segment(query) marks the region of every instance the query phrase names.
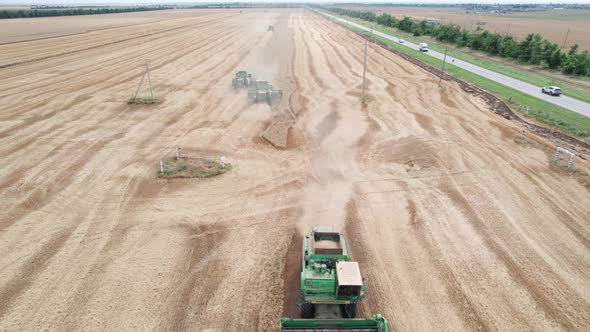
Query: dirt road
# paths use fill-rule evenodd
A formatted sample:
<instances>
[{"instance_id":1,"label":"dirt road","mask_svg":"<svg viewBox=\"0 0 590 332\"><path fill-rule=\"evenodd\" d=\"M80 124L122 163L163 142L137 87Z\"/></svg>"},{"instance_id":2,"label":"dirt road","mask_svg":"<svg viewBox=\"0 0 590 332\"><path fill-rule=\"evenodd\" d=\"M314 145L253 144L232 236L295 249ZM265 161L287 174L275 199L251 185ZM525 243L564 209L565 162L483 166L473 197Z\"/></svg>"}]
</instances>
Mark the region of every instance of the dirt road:
<instances>
[{"instance_id":1,"label":"dirt road","mask_svg":"<svg viewBox=\"0 0 590 332\"><path fill-rule=\"evenodd\" d=\"M590 328L590 216L588 188L580 183L587 166L578 161L574 175L550 163L550 144L524 132L513 123L490 112L484 102L446 81L441 89L435 76L372 44L368 52L368 106L361 105L362 39L309 12L295 10L201 11L151 23L149 31L136 26L115 27L88 41L84 34L61 37L48 47L47 39L0 46L0 76L0 228L0 330L155 330L266 331L275 329L280 316L297 314L298 260L301 234L313 225L326 225L345 232L351 249L370 285L360 310L361 314L383 313L395 330L582 330ZM177 144L184 155L216 159L223 154L235 168L224 175L211 179L157 180L157 161L172 154ZM229 82L237 69L246 69L284 89L283 100L273 108L248 102L244 92L233 92ZM288 112L295 118L287 149L276 149L259 137L278 112ZM156 95L162 102L151 107L125 104L141 76L145 59L151 60Z\"/></svg>"}]
</instances>

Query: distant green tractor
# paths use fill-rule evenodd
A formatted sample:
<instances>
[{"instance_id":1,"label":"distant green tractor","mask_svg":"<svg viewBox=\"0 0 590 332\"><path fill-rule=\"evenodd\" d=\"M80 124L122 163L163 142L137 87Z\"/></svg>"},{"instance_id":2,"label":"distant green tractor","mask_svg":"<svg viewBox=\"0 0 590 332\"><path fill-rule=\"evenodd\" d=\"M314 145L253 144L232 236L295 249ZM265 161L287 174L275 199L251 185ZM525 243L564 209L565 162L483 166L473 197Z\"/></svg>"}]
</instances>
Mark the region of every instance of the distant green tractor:
<instances>
[{"instance_id":1,"label":"distant green tractor","mask_svg":"<svg viewBox=\"0 0 590 332\"><path fill-rule=\"evenodd\" d=\"M250 86L254 81L251 74L250 74L245 71L240 71L236 72L235 76L232 80L232 86L236 89L245 88Z\"/></svg>"},{"instance_id":2,"label":"distant green tractor","mask_svg":"<svg viewBox=\"0 0 590 332\"><path fill-rule=\"evenodd\" d=\"M281 98L283 93L282 90L273 90L273 86L267 81L260 81L256 80L250 87L248 93L248 99L249 99L256 103L259 102L265 102L271 105L273 101L277 100Z\"/></svg>"},{"instance_id":3,"label":"distant green tractor","mask_svg":"<svg viewBox=\"0 0 590 332\"><path fill-rule=\"evenodd\" d=\"M361 275L358 263L349 261L349 256L344 239L341 233L315 227L303 239L300 286L301 291L300 310L301 319L283 318L280 321L281 332L341 331L388 332L388 321L379 314L375 314L370 318L356 319L356 305L363 293L365 288L364 281Z\"/></svg>"}]
</instances>

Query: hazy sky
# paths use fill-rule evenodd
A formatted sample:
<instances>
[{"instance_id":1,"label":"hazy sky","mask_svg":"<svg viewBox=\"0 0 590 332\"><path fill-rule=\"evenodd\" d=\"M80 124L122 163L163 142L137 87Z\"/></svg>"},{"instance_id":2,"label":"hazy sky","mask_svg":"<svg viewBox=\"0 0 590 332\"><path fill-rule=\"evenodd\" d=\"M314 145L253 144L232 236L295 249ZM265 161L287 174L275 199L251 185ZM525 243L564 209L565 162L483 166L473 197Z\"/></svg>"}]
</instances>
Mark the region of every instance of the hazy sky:
<instances>
[{"instance_id":1,"label":"hazy sky","mask_svg":"<svg viewBox=\"0 0 590 332\"><path fill-rule=\"evenodd\" d=\"M224 2L239 2L235 0L147 0L122 0L118 1L114 0L0 0L0 5L23 4L50 4L79 5L84 4L88 5L99 4L136 4L134 5L149 4L199 3ZM558 3L562 2L573 3L581 3L590 4L590 0L572 0L568 1L550 0L528 0L524 1L506 0L457 0L451 1L429 0L413 0L391 1L357 1L343 0L339 1L321 0L316 1L302 1L305 2L328 2L332 3L345 2L394 3L427 3L431 4L436 3L484 3L491 4L500 3L504 4L509 3ZM299 1L279 0L250 0L246 2L297 2Z\"/></svg>"}]
</instances>

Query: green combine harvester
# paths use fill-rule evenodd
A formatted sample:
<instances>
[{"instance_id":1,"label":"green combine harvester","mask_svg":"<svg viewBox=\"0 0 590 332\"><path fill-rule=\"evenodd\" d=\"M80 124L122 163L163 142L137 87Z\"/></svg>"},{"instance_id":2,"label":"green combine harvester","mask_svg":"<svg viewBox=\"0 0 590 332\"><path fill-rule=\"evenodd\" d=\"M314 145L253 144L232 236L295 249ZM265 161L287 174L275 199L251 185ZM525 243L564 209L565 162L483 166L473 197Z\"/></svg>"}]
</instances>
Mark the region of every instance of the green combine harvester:
<instances>
[{"instance_id":1,"label":"green combine harvester","mask_svg":"<svg viewBox=\"0 0 590 332\"><path fill-rule=\"evenodd\" d=\"M254 102L265 102L271 105L273 101L281 98L283 93L282 90L273 90L273 87L268 81L256 80L251 86L248 91L248 98Z\"/></svg>"},{"instance_id":2,"label":"green combine harvester","mask_svg":"<svg viewBox=\"0 0 590 332\"><path fill-rule=\"evenodd\" d=\"M300 309L301 319L282 318L280 322L281 331L298 332L310 332L314 331L331 332L388 332L388 325L387 320L377 313L370 318L360 319L356 318L356 304L364 293L365 287L360 271L358 263L350 261L344 238L340 233L327 230L316 227L309 232L303 240L301 267L301 296Z\"/></svg>"},{"instance_id":3,"label":"green combine harvester","mask_svg":"<svg viewBox=\"0 0 590 332\"><path fill-rule=\"evenodd\" d=\"M245 88L250 86L253 82L252 75L248 73L245 71L240 71L236 72L235 76L232 80L232 85L234 89Z\"/></svg>"}]
</instances>

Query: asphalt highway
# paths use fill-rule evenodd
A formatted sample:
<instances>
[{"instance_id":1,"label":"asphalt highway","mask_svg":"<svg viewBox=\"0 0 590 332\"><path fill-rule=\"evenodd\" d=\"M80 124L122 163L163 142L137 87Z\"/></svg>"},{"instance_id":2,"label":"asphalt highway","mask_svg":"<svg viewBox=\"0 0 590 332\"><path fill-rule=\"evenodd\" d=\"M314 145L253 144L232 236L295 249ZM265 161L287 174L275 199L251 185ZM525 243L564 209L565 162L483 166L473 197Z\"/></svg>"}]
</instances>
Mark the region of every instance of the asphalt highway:
<instances>
[{"instance_id":1,"label":"asphalt highway","mask_svg":"<svg viewBox=\"0 0 590 332\"><path fill-rule=\"evenodd\" d=\"M537 86L506 76L447 55L446 60L448 63L476 74L526 94L537 98L565 109L590 118L590 103L575 99L567 96L567 91L560 96L551 96L541 92L541 86ZM373 30L372 33L376 35L398 43L403 46L417 50L419 45L406 41L400 44L400 38L392 35ZM317 11L321 14L366 31L371 31L371 28L340 18L322 11ZM430 49L426 54L441 60L444 58L444 54Z\"/></svg>"}]
</instances>

